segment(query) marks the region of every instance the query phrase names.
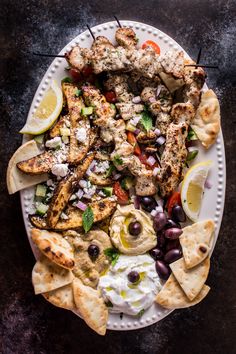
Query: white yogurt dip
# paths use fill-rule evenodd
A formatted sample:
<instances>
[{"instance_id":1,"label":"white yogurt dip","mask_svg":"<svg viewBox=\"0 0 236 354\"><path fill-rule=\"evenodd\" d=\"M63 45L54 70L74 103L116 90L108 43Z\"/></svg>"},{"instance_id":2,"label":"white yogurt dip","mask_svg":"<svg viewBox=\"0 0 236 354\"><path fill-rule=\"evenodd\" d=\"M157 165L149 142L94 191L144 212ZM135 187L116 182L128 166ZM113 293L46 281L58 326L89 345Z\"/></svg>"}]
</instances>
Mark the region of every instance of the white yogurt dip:
<instances>
[{"instance_id":1,"label":"white yogurt dip","mask_svg":"<svg viewBox=\"0 0 236 354\"><path fill-rule=\"evenodd\" d=\"M100 277L98 288L100 288L103 296L106 302L111 302L113 306L108 309L112 312L122 312L131 315L136 315L149 307L153 304L155 297L162 287L160 279L155 268L155 261L147 254L134 256L120 255L116 264L110 268L106 274ZM128 278L128 274L132 271L135 271L139 273L140 279L137 283L131 283Z\"/></svg>"}]
</instances>

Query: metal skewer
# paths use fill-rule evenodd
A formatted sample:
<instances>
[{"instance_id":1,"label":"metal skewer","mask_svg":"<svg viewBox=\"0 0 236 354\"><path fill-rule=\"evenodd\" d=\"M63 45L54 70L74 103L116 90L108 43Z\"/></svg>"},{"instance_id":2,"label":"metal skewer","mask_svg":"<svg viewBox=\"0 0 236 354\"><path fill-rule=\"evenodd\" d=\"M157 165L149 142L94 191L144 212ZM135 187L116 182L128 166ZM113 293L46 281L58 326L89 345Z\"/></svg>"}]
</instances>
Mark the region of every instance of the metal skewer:
<instances>
[{"instance_id":1,"label":"metal skewer","mask_svg":"<svg viewBox=\"0 0 236 354\"><path fill-rule=\"evenodd\" d=\"M49 57L54 57L65 58L65 55L56 55L52 54L40 53L33 52L32 54L36 56Z\"/></svg>"},{"instance_id":2,"label":"metal skewer","mask_svg":"<svg viewBox=\"0 0 236 354\"><path fill-rule=\"evenodd\" d=\"M89 25L87 23L86 25L89 31L91 36L92 36L93 40L95 40L96 39Z\"/></svg>"},{"instance_id":3,"label":"metal skewer","mask_svg":"<svg viewBox=\"0 0 236 354\"><path fill-rule=\"evenodd\" d=\"M199 67L206 68L219 69L219 66L211 65L197 64L187 64L184 66L193 67Z\"/></svg>"},{"instance_id":4,"label":"metal skewer","mask_svg":"<svg viewBox=\"0 0 236 354\"><path fill-rule=\"evenodd\" d=\"M122 28L122 26L119 20L116 15L113 15L118 24L119 27Z\"/></svg>"}]
</instances>

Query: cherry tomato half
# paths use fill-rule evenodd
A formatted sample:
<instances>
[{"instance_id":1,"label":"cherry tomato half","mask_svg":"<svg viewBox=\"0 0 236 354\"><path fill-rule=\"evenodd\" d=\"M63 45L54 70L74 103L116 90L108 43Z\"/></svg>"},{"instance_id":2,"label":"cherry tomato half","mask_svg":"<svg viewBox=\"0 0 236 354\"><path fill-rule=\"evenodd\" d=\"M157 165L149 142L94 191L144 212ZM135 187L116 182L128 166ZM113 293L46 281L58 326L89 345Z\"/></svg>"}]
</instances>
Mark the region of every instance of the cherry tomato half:
<instances>
[{"instance_id":1,"label":"cherry tomato half","mask_svg":"<svg viewBox=\"0 0 236 354\"><path fill-rule=\"evenodd\" d=\"M180 192L173 192L168 199L167 202L166 206L168 211L169 216L171 216L172 212L172 208L176 205L182 206L181 205L181 199Z\"/></svg>"},{"instance_id":2,"label":"cherry tomato half","mask_svg":"<svg viewBox=\"0 0 236 354\"><path fill-rule=\"evenodd\" d=\"M118 203L122 204L126 204L127 203L129 199L129 195L128 194L121 186L120 182L118 181L117 180L114 184L113 188L114 192L115 196L116 195L118 199Z\"/></svg>"},{"instance_id":3,"label":"cherry tomato half","mask_svg":"<svg viewBox=\"0 0 236 354\"><path fill-rule=\"evenodd\" d=\"M135 155L139 155L141 154L141 150L139 146L135 136L132 132L128 131L127 134L127 139L129 143L133 146L134 146L134 153Z\"/></svg>"},{"instance_id":4,"label":"cherry tomato half","mask_svg":"<svg viewBox=\"0 0 236 354\"><path fill-rule=\"evenodd\" d=\"M105 97L107 102L111 103L115 103L117 100L116 95L114 91L107 91L107 93L106 91L104 95Z\"/></svg>"},{"instance_id":5,"label":"cherry tomato half","mask_svg":"<svg viewBox=\"0 0 236 354\"><path fill-rule=\"evenodd\" d=\"M70 76L72 77L73 81L77 82L82 80L82 76L81 74L77 69L71 68L69 71Z\"/></svg>"},{"instance_id":6,"label":"cherry tomato half","mask_svg":"<svg viewBox=\"0 0 236 354\"><path fill-rule=\"evenodd\" d=\"M152 47L159 56L160 52L160 48L154 41L148 40L147 41L143 43L142 48L143 49L145 49L147 47Z\"/></svg>"}]
</instances>

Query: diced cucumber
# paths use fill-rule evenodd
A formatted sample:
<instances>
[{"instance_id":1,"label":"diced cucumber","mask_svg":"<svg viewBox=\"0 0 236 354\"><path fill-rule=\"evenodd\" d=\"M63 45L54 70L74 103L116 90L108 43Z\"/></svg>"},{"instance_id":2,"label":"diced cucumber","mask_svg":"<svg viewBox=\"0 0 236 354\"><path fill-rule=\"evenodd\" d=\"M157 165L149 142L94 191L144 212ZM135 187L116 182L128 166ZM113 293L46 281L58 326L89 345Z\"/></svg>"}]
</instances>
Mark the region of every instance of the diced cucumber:
<instances>
[{"instance_id":1,"label":"diced cucumber","mask_svg":"<svg viewBox=\"0 0 236 354\"><path fill-rule=\"evenodd\" d=\"M130 188L134 186L134 179L132 177L128 176L124 178L121 183L122 188L126 189L124 190L129 190Z\"/></svg>"},{"instance_id":2,"label":"diced cucumber","mask_svg":"<svg viewBox=\"0 0 236 354\"><path fill-rule=\"evenodd\" d=\"M42 135L38 135L34 137L34 140L39 144L43 144L44 138L44 134L40 134Z\"/></svg>"},{"instance_id":3,"label":"diced cucumber","mask_svg":"<svg viewBox=\"0 0 236 354\"><path fill-rule=\"evenodd\" d=\"M44 185L38 184L36 188L35 196L38 197L45 197L47 192L47 187Z\"/></svg>"},{"instance_id":4,"label":"diced cucumber","mask_svg":"<svg viewBox=\"0 0 236 354\"><path fill-rule=\"evenodd\" d=\"M84 115L91 115L93 112L93 107L91 106L89 107L83 107L81 110L81 114Z\"/></svg>"},{"instance_id":5,"label":"diced cucumber","mask_svg":"<svg viewBox=\"0 0 236 354\"><path fill-rule=\"evenodd\" d=\"M113 190L113 188L111 187L104 187L102 190L103 192L107 197L112 196Z\"/></svg>"},{"instance_id":6,"label":"diced cucumber","mask_svg":"<svg viewBox=\"0 0 236 354\"><path fill-rule=\"evenodd\" d=\"M43 216L47 211L49 207L48 205L41 203L40 202L37 206L36 213L37 214L41 216Z\"/></svg>"},{"instance_id":7,"label":"diced cucumber","mask_svg":"<svg viewBox=\"0 0 236 354\"><path fill-rule=\"evenodd\" d=\"M68 128L60 128L60 135L63 136L70 136L70 129Z\"/></svg>"},{"instance_id":8,"label":"diced cucumber","mask_svg":"<svg viewBox=\"0 0 236 354\"><path fill-rule=\"evenodd\" d=\"M116 107L112 102L110 105L112 109L116 111Z\"/></svg>"},{"instance_id":9,"label":"diced cucumber","mask_svg":"<svg viewBox=\"0 0 236 354\"><path fill-rule=\"evenodd\" d=\"M133 132L136 130L136 127L130 123L128 122L126 125L126 130Z\"/></svg>"}]
</instances>

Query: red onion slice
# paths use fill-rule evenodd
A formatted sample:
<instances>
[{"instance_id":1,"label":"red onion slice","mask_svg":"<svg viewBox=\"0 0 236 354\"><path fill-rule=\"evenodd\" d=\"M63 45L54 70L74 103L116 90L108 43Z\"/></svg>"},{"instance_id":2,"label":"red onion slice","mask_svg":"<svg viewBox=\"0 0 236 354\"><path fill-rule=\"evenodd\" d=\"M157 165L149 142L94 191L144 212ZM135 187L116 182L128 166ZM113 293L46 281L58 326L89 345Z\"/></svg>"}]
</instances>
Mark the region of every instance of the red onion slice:
<instances>
[{"instance_id":1,"label":"red onion slice","mask_svg":"<svg viewBox=\"0 0 236 354\"><path fill-rule=\"evenodd\" d=\"M152 166L156 163L156 159L152 156L149 156L147 160L147 163L151 166Z\"/></svg>"},{"instance_id":2,"label":"red onion slice","mask_svg":"<svg viewBox=\"0 0 236 354\"><path fill-rule=\"evenodd\" d=\"M139 134L141 130L139 129L135 129L134 134L137 135Z\"/></svg>"},{"instance_id":3,"label":"red onion slice","mask_svg":"<svg viewBox=\"0 0 236 354\"><path fill-rule=\"evenodd\" d=\"M159 167L155 167L153 170L153 176L157 176L159 174L160 170L160 168Z\"/></svg>"},{"instance_id":4,"label":"red onion slice","mask_svg":"<svg viewBox=\"0 0 236 354\"><path fill-rule=\"evenodd\" d=\"M141 97L139 96L135 96L137 97L133 97L132 102L136 104L137 104L141 102Z\"/></svg>"},{"instance_id":5,"label":"red onion slice","mask_svg":"<svg viewBox=\"0 0 236 354\"><path fill-rule=\"evenodd\" d=\"M209 180L207 179L205 182L205 186L204 184L205 188L210 189L213 187L213 183Z\"/></svg>"},{"instance_id":6,"label":"red onion slice","mask_svg":"<svg viewBox=\"0 0 236 354\"><path fill-rule=\"evenodd\" d=\"M161 132L157 127L154 131L154 133L158 136L162 135L161 134Z\"/></svg>"},{"instance_id":7,"label":"red onion slice","mask_svg":"<svg viewBox=\"0 0 236 354\"><path fill-rule=\"evenodd\" d=\"M156 143L160 146L164 144L166 140L165 139L163 136L160 136L156 141Z\"/></svg>"},{"instance_id":8,"label":"red onion slice","mask_svg":"<svg viewBox=\"0 0 236 354\"><path fill-rule=\"evenodd\" d=\"M156 93L156 97L158 97L161 91L161 86L160 84L157 88Z\"/></svg>"},{"instance_id":9,"label":"red onion slice","mask_svg":"<svg viewBox=\"0 0 236 354\"><path fill-rule=\"evenodd\" d=\"M149 100L150 103L152 103L156 102L156 98L154 97L150 97Z\"/></svg>"},{"instance_id":10,"label":"red onion slice","mask_svg":"<svg viewBox=\"0 0 236 354\"><path fill-rule=\"evenodd\" d=\"M84 203L80 201L76 204L76 206L77 208L83 211L85 211L87 207L88 206Z\"/></svg>"}]
</instances>

